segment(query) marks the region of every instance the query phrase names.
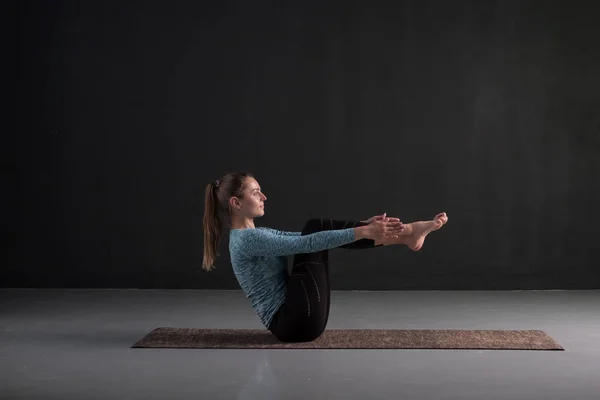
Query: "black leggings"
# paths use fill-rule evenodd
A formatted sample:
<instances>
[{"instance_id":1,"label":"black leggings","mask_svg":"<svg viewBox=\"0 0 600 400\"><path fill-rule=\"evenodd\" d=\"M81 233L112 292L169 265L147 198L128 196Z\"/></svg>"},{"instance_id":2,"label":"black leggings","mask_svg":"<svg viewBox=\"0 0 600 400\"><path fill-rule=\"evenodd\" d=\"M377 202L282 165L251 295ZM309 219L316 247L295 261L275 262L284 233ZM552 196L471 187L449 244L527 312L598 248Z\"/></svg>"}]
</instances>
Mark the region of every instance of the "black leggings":
<instances>
[{"instance_id":1,"label":"black leggings","mask_svg":"<svg viewBox=\"0 0 600 400\"><path fill-rule=\"evenodd\" d=\"M291 273L286 286L286 298L284 303L276 313L268 329L282 342L302 342L311 341L319 337L325 329L328 320L330 305L330 290L328 264L328 250L318 251L320 252L295 254ZM336 230L367 225L361 222L333 220L329 219L312 219L307 222L302 231L302 236L325 230ZM364 249L376 247L373 240L363 239L339 247L347 249Z\"/></svg>"}]
</instances>

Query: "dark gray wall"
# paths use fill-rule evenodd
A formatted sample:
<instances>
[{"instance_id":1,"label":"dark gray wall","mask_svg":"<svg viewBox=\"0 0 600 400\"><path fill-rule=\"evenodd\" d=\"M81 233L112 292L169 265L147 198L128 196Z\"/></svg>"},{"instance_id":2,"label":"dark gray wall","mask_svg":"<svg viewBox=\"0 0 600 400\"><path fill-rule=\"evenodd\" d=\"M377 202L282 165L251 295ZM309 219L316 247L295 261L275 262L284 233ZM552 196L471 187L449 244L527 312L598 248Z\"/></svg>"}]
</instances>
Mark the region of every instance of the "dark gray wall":
<instances>
[{"instance_id":1,"label":"dark gray wall","mask_svg":"<svg viewBox=\"0 0 600 400\"><path fill-rule=\"evenodd\" d=\"M16 234L16 256L2 268L2 287L238 288L228 260L226 238L215 272L201 272L203 193L205 185L230 170L253 170L267 195L267 215L256 223L286 230L300 230L306 217L321 216L342 219L363 219L384 211L407 222L447 212L451 220L444 229L431 235L420 253L394 247L357 252L334 250L331 269L333 289L504 289L599 288L600 166L600 59L598 11L573 2L489 1L414 1L394 5L302 2L285 6L242 1L206 6L199 2L51 2L26 2L16 14L18 43L16 105L19 124L15 157L19 181L15 199L17 207L6 216Z\"/></svg>"}]
</instances>

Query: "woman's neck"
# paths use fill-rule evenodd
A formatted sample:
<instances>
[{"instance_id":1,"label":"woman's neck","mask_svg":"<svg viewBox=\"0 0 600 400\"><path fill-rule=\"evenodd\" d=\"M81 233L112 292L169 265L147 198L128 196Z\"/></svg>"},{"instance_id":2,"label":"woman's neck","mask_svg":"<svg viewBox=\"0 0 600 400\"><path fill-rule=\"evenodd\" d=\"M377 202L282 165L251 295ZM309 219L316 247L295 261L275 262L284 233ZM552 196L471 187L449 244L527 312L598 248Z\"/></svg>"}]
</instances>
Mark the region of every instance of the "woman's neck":
<instances>
[{"instance_id":1,"label":"woman's neck","mask_svg":"<svg viewBox=\"0 0 600 400\"><path fill-rule=\"evenodd\" d=\"M253 219L251 219L243 217L244 218L232 218L231 225L231 229L251 229L255 228L254 222Z\"/></svg>"}]
</instances>

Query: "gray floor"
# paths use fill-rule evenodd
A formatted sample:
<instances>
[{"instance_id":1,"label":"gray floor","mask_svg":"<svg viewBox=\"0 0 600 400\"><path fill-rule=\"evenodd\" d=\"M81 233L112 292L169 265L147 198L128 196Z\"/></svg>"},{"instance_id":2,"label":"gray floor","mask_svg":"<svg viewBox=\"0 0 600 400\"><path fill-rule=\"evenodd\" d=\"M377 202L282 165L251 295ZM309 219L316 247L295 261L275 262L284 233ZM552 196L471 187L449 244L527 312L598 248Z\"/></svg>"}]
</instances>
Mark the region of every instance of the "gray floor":
<instances>
[{"instance_id":1,"label":"gray floor","mask_svg":"<svg viewBox=\"0 0 600 400\"><path fill-rule=\"evenodd\" d=\"M130 345L158 326L185 327L261 328L260 323L240 291L102 290L0 290L0 399L328 399L332 398L383 399L600 399L600 291L420 292L333 292L330 328L469 329L542 329L557 340L567 351L389 350L215 350L193 349L131 349Z\"/></svg>"}]
</instances>

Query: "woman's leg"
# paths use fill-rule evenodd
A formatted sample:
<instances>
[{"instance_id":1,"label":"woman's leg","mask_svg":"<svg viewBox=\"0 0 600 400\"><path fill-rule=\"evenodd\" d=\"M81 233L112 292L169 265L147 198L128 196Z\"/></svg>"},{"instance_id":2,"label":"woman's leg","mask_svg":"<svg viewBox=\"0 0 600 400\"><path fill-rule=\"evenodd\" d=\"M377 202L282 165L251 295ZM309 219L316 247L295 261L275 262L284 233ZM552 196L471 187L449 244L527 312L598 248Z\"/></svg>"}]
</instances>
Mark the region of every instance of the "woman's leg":
<instances>
[{"instance_id":1,"label":"woman's leg","mask_svg":"<svg viewBox=\"0 0 600 400\"><path fill-rule=\"evenodd\" d=\"M330 305L330 290L328 264L328 250L318 252L295 254L292 269L286 290L286 301L277 314L274 322L269 329L282 341L293 342L311 341L320 336L324 330L328 320ZM312 219L307 222L302 231L302 236L325 230L335 230L367 225L361 222L324 219ZM378 247L372 240L364 239L339 247L349 249L364 249Z\"/></svg>"}]
</instances>

